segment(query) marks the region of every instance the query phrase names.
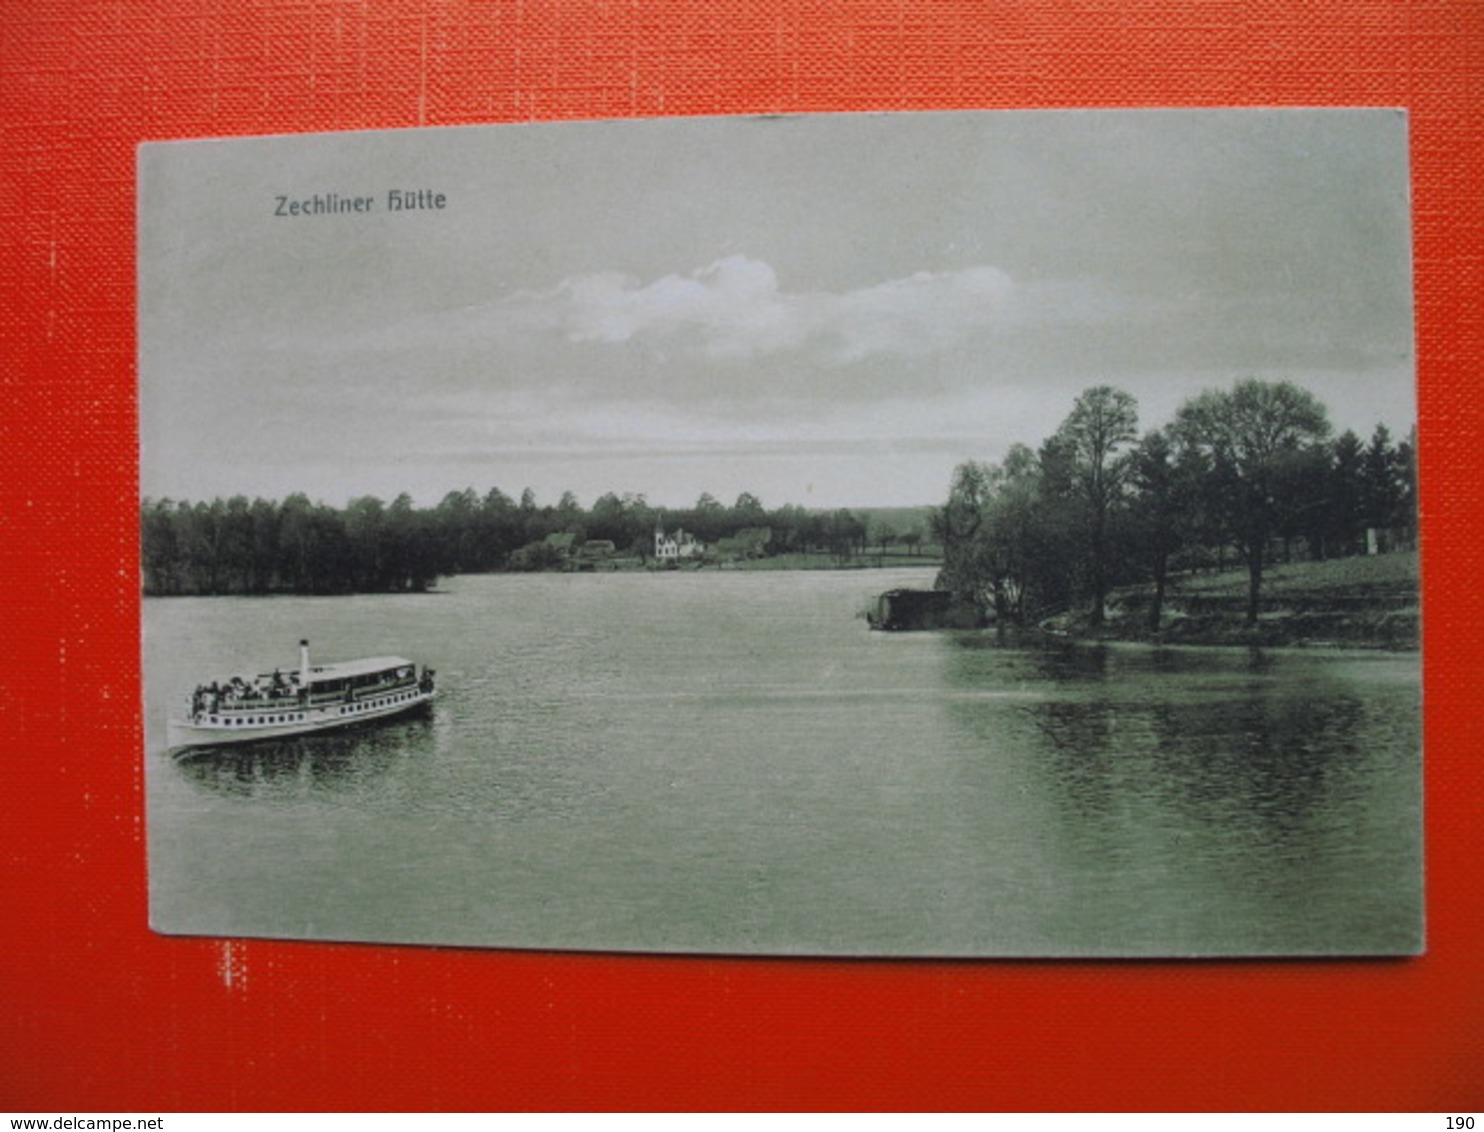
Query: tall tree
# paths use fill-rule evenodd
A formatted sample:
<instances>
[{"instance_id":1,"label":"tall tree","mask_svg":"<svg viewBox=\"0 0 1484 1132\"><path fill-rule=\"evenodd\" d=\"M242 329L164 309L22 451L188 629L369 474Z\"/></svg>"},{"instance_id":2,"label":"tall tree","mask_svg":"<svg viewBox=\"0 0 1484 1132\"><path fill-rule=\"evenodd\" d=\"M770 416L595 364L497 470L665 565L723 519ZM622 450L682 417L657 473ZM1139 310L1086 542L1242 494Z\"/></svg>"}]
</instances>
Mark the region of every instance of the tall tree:
<instances>
[{"instance_id":1,"label":"tall tree","mask_svg":"<svg viewBox=\"0 0 1484 1132\"><path fill-rule=\"evenodd\" d=\"M693 534L704 543L713 543L724 536L727 520L727 508L709 492L703 492L699 497L689 517L689 526Z\"/></svg>"},{"instance_id":2,"label":"tall tree","mask_svg":"<svg viewBox=\"0 0 1484 1132\"><path fill-rule=\"evenodd\" d=\"M1419 499L1418 492L1418 439L1415 423L1410 431L1407 439L1398 443L1395 460L1399 481L1399 491L1397 517L1399 533L1403 544L1415 547L1416 543Z\"/></svg>"},{"instance_id":3,"label":"tall tree","mask_svg":"<svg viewBox=\"0 0 1484 1132\"><path fill-rule=\"evenodd\" d=\"M1302 538L1307 545L1310 559L1323 560L1342 538L1337 534L1332 498L1335 476L1330 446L1316 444L1292 454L1280 463L1277 473L1277 533L1283 541L1285 561L1291 561L1293 540Z\"/></svg>"},{"instance_id":4,"label":"tall tree","mask_svg":"<svg viewBox=\"0 0 1484 1132\"><path fill-rule=\"evenodd\" d=\"M740 528L762 525L766 520L766 510L757 496L745 491L739 494L732 508L732 520L735 527Z\"/></svg>"},{"instance_id":5,"label":"tall tree","mask_svg":"<svg viewBox=\"0 0 1484 1132\"><path fill-rule=\"evenodd\" d=\"M364 496L351 501L345 512L344 521L352 571L351 586L358 591L372 591L387 588L388 546L385 505L376 496Z\"/></svg>"},{"instance_id":6,"label":"tall tree","mask_svg":"<svg viewBox=\"0 0 1484 1132\"><path fill-rule=\"evenodd\" d=\"M1281 472L1294 455L1326 439L1331 429L1324 406L1310 393L1289 382L1269 382L1245 378L1226 391L1207 391L1186 402L1178 411L1172 430L1178 441L1211 460L1226 489L1215 498L1226 527L1243 554L1248 572L1247 624L1255 625L1258 617L1265 556L1275 530L1279 508L1278 492Z\"/></svg>"},{"instance_id":7,"label":"tall tree","mask_svg":"<svg viewBox=\"0 0 1484 1132\"><path fill-rule=\"evenodd\" d=\"M1398 461L1398 451L1392 444L1389 431L1384 424L1377 424L1364 456L1361 473L1363 521L1366 527L1376 531L1379 537L1385 538L1401 524L1402 499L1404 494L1403 477Z\"/></svg>"},{"instance_id":8,"label":"tall tree","mask_svg":"<svg viewBox=\"0 0 1484 1132\"><path fill-rule=\"evenodd\" d=\"M1329 465L1329 485L1325 501L1326 510L1330 518L1333 541L1342 556L1355 555L1363 550L1365 521L1364 446L1356 434L1348 429L1333 441Z\"/></svg>"},{"instance_id":9,"label":"tall tree","mask_svg":"<svg viewBox=\"0 0 1484 1132\"><path fill-rule=\"evenodd\" d=\"M1145 436L1128 456L1129 481L1134 493L1132 501L1133 535L1136 555L1142 558L1155 587L1147 617L1149 629L1159 631L1171 559L1183 540L1182 520L1189 512L1189 479L1183 475L1167 435L1157 428Z\"/></svg>"},{"instance_id":10,"label":"tall tree","mask_svg":"<svg viewBox=\"0 0 1484 1132\"><path fill-rule=\"evenodd\" d=\"M626 519L626 507L620 496L613 492L608 492L598 498L594 503L589 513L586 525L587 534L594 539L611 541L617 546L625 546L628 540L628 527Z\"/></svg>"},{"instance_id":11,"label":"tall tree","mask_svg":"<svg viewBox=\"0 0 1484 1132\"><path fill-rule=\"evenodd\" d=\"M435 572L424 565L430 565L437 553L435 541L427 537L409 494L403 492L397 496L386 512L384 524L384 569L387 586L395 590L424 590Z\"/></svg>"},{"instance_id":12,"label":"tall tree","mask_svg":"<svg viewBox=\"0 0 1484 1132\"><path fill-rule=\"evenodd\" d=\"M254 498L251 509L251 527L253 548L251 556L253 572L250 587L251 592L261 594L271 593L278 584L275 572L279 558L279 544L281 517L278 507L271 501L261 498Z\"/></svg>"},{"instance_id":13,"label":"tall tree","mask_svg":"<svg viewBox=\"0 0 1484 1132\"><path fill-rule=\"evenodd\" d=\"M1111 512L1121 495L1127 466L1118 459L1121 450L1137 440L1137 401L1128 393L1103 384L1083 391L1056 433L1059 453L1064 460L1068 486L1082 513L1081 517L1091 604L1089 615L1094 626L1104 621L1109 569L1109 525Z\"/></svg>"},{"instance_id":14,"label":"tall tree","mask_svg":"<svg viewBox=\"0 0 1484 1132\"><path fill-rule=\"evenodd\" d=\"M183 556L177 535L177 527L174 503L169 498L156 501L144 500L141 509L141 564L145 592L155 594L176 594L181 592Z\"/></svg>"},{"instance_id":15,"label":"tall tree","mask_svg":"<svg viewBox=\"0 0 1484 1132\"><path fill-rule=\"evenodd\" d=\"M1002 622L1023 620L1030 611L1044 611L1060 599L1059 573L1055 566L1057 534L1044 525L1044 462L1024 444L1014 444L1000 466L969 460L956 468L946 505L932 514L933 535L943 544L944 564L936 585Z\"/></svg>"},{"instance_id":16,"label":"tall tree","mask_svg":"<svg viewBox=\"0 0 1484 1132\"><path fill-rule=\"evenodd\" d=\"M462 491L451 491L445 494L435 510L435 519L442 541L442 555L451 572L467 572L478 568L480 554L479 543L479 516L482 502L470 486Z\"/></svg>"},{"instance_id":17,"label":"tall tree","mask_svg":"<svg viewBox=\"0 0 1484 1132\"><path fill-rule=\"evenodd\" d=\"M571 531L582 525L584 518L583 509L574 492L568 490L563 492L559 499L556 509L556 518L558 531Z\"/></svg>"},{"instance_id":18,"label":"tall tree","mask_svg":"<svg viewBox=\"0 0 1484 1132\"><path fill-rule=\"evenodd\" d=\"M484 572L504 566L509 553L524 543L522 516L513 500L496 486L487 491L480 504L476 520L478 552L478 568Z\"/></svg>"},{"instance_id":19,"label":"tall tree","mask_svg":"<svg viewBox=\"0 0 1484 1132\"><path fill-rule=\"evenodd\" d=\"M279 509L280 523L276 572L280 585L293 593L306 593L310 591L310 579L313 533L311 527L312 504L306 495L296 492L285 499Z\"/></svg>"},{"instance_id":20,"label":"tall tree","mask_svg":"<svg viewBox=\"0 0 1484 1132\"><path fill-rule=\"evenodd\" d=\"M867 534L867 526L849 509L840 508L826 518L826 541L830 551L842 563L848 561L855 552L864 550Z\"/></svg>"},{"instance_id":21,"label":"tall tree","mask_svg":"<svg viewBox=\"0 0 1484 1132\"><path fill-rule=\"evenodd\" d=\"M986 599L993 589L993 569L984 559L984 541L981 537L999 470L981 461L970 460L960 463L954 470L947 500L943 507L934 511L931 518L933 532L944 548L944 563L937 580L938 588L948 591L958 600L972 602L982 608L994 604Z\"/></svg>"},{"instance_id":22,"label":"tall tree","mask_svg":"<svg viewBox=\"0 0 1484 1132\"><path fill-rule=\"evenodd\" d=\"M222 593L252 593L255 573L253 559L254 552L253 517L248 499L240 494L228 499L220 516L220 557Z\"/></svg>"}]
</instances>

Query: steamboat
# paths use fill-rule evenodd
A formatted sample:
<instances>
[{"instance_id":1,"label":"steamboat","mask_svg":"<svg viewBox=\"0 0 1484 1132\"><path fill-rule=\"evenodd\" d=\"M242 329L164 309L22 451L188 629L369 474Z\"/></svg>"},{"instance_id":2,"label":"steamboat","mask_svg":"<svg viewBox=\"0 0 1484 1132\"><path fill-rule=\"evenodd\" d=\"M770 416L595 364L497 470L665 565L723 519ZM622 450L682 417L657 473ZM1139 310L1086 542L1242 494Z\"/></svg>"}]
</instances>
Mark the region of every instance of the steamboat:
<instances>
[{"instance_id":1,"label":"steamboat","mask_svg":"<svg viewBox=\"0 0 1484 1132\"><path fill-rule=\"evenodd\" d=\"M168 739L171 749L224 745L304 735L402 715L428 705L436 696L433 670L396 656L382 656L328 664L311 664L308 641L301 641L298 670L232 676L197 685L187 698L181 714L168 720Z\"/></svg>"}]
</instances>

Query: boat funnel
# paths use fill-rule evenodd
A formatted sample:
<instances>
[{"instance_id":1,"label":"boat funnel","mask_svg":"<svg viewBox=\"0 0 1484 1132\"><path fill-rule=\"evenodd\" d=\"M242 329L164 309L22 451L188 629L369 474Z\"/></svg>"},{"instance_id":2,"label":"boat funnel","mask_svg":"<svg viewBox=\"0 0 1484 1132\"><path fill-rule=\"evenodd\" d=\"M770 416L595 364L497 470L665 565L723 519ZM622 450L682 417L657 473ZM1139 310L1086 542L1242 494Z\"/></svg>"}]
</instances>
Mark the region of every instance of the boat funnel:
<instances>
[{"instance_id":1,"label":"boat funnel","mask_svg":"<svg viewBox=\"0 0 1484 1132\"><path fill-rule=\"evenodd\" d=\"M308 640L301 640L299 644L300 648L300 688L307 690L310 685L310 669L309 646Z\"/></svg>"}]
</instances>

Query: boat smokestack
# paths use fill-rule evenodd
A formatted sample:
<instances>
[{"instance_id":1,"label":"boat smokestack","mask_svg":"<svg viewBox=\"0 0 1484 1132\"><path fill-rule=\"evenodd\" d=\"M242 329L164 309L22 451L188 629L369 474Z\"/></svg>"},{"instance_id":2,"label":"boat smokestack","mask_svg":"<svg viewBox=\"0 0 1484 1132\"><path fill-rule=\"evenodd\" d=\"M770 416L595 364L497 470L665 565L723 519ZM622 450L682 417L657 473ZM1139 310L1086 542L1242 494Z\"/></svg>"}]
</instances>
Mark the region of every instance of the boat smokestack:
<instances>
[{"instance_id":1,"label":"boat smokestack","mask_svg":"<svg viewBox=\"0 0 1484 1132\"><path fill-rule=\"evenodd\" d=\"M310 667L309 644L308 639L303 639L299 642L300 650L300 688L307 691L310 685Z\"/></svg>"}]
</instances>

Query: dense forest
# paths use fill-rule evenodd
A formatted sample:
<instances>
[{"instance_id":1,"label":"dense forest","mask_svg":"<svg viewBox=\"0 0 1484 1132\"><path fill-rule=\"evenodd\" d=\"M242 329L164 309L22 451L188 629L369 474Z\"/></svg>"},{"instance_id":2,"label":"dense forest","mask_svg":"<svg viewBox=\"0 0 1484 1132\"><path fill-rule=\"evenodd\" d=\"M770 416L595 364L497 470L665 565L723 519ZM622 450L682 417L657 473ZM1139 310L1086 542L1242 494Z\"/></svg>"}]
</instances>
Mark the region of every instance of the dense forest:
<instances>
[{"instance_id":1,"label":"dense forest","mask_svg":"<svg viewBox=\"0 0 1484 1132\"><path fill-rule=\"evenodd\" d=\"M448 493L435 508L417 508L405 493L389 504L375 497L359 497L340 510L295 494L279 502L238 496L202 502L145 499L141 508L144 592L151 595L321 594L426 590L440 576L510 570L543 570L570 567L575 547L601 543L613 558L641 566L653 555L655 529L686 530L708 548L704 560L814 553L845 563L871 546L897 545L911 552L921 543L927 525L889 524L848 510L815 511L792 505L770 510L748 492L729 506L704 493L691 509L656 509L641 496L607 494L585 509L569 491L554 505L541 506L528 488L517 502L497 488L480 495L472 489Z\"/></svg>"},{"instance_id":2,"label":"dense forest","mask_svg":"<svg viewBox=\"0 0 1484 1132\"><path fill-rule=\"evenodd\" d=\"M969 461L956 468L947 502L935 515L935 535L944 545L945 564L937 584L991 618L1028 623L1071 611L1091 626L1101 625L1111 587L1136 583L1150 586L1149 627L1158 629L1167 583L1179 573L1241 566L1247 574L1246 622L1255 624L1259 615L1264 566L1273 562L1340 557L1416 547L1416 430L1399 442L1380 424L1366 442L1350 430L1333 437L1327 409L1316 397L1292 383L1242 380L1226 391L1207 391L1183 403L1170 423L1140 436L1135 398L1108 385L1085 390L1057 430L1036 449L1017 443L998 465Z\"/></svg>"}]
</instances>

